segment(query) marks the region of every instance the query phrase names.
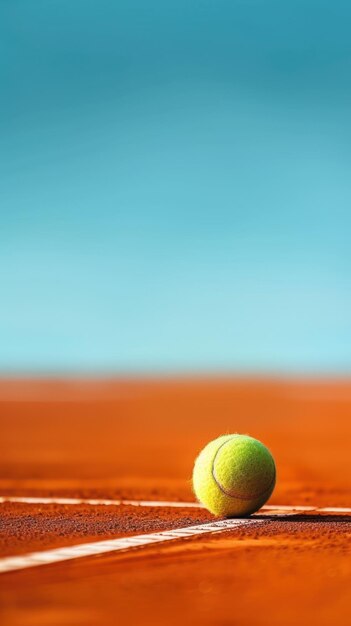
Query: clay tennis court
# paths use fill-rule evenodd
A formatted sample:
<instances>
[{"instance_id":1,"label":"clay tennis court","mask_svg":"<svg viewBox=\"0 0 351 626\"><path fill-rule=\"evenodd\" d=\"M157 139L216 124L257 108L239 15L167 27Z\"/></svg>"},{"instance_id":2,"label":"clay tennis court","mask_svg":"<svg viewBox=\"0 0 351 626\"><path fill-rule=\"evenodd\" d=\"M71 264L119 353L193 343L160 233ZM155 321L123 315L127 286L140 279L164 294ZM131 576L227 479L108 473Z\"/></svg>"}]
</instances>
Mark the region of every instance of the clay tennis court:
<instances>
[{"instance_id":1,"label":"clay tennis court","mask_svg":"<svg viewBox=\"0 0 351 626\"><path fill-rule=\"evenodd\" d=\"M0 490L0 585L1 623L5 625L175 624L210 625L349 625L351 621L350 596L350 553L351 519L350 486L351 386L350 380L267 380L210 378L186 380L93 380L1 381L0 386L1 413ZM190 480L194 458L206 442L222 433L239 431L263 440L275 457L278 475L277 486L267 506L247 520L216 520L194 502Z\"/></svg>"}]
</instances>

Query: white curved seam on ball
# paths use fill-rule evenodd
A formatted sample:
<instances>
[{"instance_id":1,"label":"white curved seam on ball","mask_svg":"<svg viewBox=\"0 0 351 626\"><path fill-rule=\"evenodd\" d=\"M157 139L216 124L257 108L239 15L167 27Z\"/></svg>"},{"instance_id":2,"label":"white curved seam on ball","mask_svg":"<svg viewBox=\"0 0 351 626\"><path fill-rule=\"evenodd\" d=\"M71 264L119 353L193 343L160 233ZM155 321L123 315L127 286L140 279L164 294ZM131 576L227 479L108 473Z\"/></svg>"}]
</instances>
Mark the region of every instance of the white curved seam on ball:
<instances>
[{"instance_id":1,"label":"white curved seam on ball","mask_svg":"<svg viewBox=\"0 0 351 626\"><path fill-rule=\"evenodd\" d=\"M273 466L273 477L268 487L264 490L258 494L254 494L249 496L244 496L233 493L233 491L226 490L224 486L220 482L216 476L215 471L215 462L218 454L222 447L238 436L239 435L234 435L229 439L228 439L221 444L217 450L214 457L212 462L211 473L214 480L216 484L222 493L227 496L236 499L246 501L254 500L261 497L270 490L274 486L276 479L276 472L275 463L271 457L271 461Z\"/></svg>"}]
</instances>

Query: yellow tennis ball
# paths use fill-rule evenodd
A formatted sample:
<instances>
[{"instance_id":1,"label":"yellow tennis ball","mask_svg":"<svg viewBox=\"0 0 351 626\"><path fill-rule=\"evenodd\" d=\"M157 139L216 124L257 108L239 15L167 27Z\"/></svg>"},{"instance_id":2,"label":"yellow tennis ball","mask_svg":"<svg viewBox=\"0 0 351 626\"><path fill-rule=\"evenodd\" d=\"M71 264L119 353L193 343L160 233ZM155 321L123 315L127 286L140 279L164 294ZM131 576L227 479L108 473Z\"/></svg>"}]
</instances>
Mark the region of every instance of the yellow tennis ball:
<instances>
[{"instance_id":1,"label":"yellow tennis ball","mask_svg":"<svg viewBox=\"0 0 351 626\"><path fill-rule=\"evenodd\" d=\"M246 516L258 510L268 500L274 489L276 478L276 470L273 458L268 449L259 441L247 435L231 434L221 436L207 444L196 459L193 472L193 489L198 500L212 513L217 516L234 517Z\"/></svg>"}]
</instances>

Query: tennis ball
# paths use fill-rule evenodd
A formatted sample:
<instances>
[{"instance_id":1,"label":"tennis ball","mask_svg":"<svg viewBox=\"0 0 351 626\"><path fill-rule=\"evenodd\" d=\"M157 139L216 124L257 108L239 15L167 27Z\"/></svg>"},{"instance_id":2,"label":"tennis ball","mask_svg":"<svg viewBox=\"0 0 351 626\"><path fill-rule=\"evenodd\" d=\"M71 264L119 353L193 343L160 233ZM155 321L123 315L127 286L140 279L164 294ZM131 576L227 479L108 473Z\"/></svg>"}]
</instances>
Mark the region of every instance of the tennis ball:
<instances>
[{"instance_id":1,"label":"tennis ball","mask_svg":"<svg viewBox=\"0 0 351 626\"><path fill-rule=\"evenodd\" d=\"M198 500L212 513L217 516L234 517L246 516L258 510L268 499L272 493L275 485L276 475L275 463L270 452L261 442L247 435L231 434L221 436L207 444L196 459L193 472L193 489Z\"/></svg>"}]
</instances>

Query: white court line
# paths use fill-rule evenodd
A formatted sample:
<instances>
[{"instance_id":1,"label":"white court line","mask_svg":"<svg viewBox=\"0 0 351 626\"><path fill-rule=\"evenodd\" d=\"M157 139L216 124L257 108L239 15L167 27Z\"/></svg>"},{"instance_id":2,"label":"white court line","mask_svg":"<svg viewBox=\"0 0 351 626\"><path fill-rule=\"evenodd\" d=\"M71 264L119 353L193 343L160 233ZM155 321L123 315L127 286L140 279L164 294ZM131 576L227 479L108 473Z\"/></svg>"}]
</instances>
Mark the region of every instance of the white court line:
<instances>
[{"instance_id":1,"label":"white court line","mask_svg":"<svg viewBox=\"0 0 351 626\"><path fill-rule=\"evenodd\" d=\"M79 505L83 504L90 505L116 506L125 505L139 507L158 507L181 508L203 508L202 504L195 502L161 501L131 500L95 499L61 498L59 497L31 497L9 496L2 496L0 499L0 504L8 502L31 504L48 504L71 505ZM277 510L283 511L310 512L346 513L351 513L351 508L341 507L325 507L297 505L266 505L261 508L262 511Z\"/></svg>"},{"instance_id":2,"label":"white court line","mask_svg":"<svg viewBox=\"0 0 351 626\"><path fill-rule=\"evenodd\" d=\"M325 512L338 514L343 513L351 513L351 508L343 507L320 507L316 506L282 505L283 506L278 505L274 506L275 505L264 505L261 510L280 510L288 512L288 511L307 512L319 512L317 513Z\"/></svg>"},{"instance_id":3,"label":"white court line","mask_svg":"<svg viewBox=\"0 0 351 626\"><path fill-rule=\"evenodd\" d=\"M160 501L146 501L103 499L85 499L71 498L49 497L29 497L3 496L0 499L0 503L10 502L32 504L50 504L73 505L85 504L92 505L117 506L123 505L147 507L163 507L186 508L203 508L202 505L196 502Z\"/></svg>"},{"instance_id":4,"label":"white court line","mask_svg":"<svg viewBox=\"0 0 351 626\"><path fill-rule=\"evenodd\" d=\"M32 553L23 556L0 558L0 573L25 569L26 568L110 552L125 551L154 543L161 543L167 541L191 537L205 533L216 533L247 525L255 525L266 521L253 517L249 519L234 519L224 520L162 532L133 536L112 540L79 544L74 546ZM155 507L199 508L203 506L195 502L153 501L113 500L64 498L1 496L0 503L11 502L34 504L69 504L112 505L116 506L124 505ZM351 513L351 508L341 507L325 507L280 505L265 505L261 510L267 514L272 513L276 518L285 514L292 515L299 512Z\"/></svg>"},{"instance_id":5,"label":"white court line","mask_svg":"<svg viewBox=\"0 0 351 626\"><path fill-rule=\"evenodd\" d=\"M119 551L125 551L142 547L151 544L177 540L196 536L202 534L208 534L219 533L243 526L251 526L263 523L266 520L258 519L230 519L177 529L173 530L141 535L132 536L118 539L81 544L69 547L55 549L31 553L26 555L14 557L7 557L0 560L0 573L4 573L48 564L66 561L78 558Z\"/></svg>"},{"instance_id":6,"label":"white court line","mask_svg":"<svg viewBox=\"0 0 351 626\"><path fill-rule=\"evenodd\" d=\"M334 513L351 513L351 508L341 507L337 508L331 507L322 507L324 508L319 508L318 511Z\"/></svg>"}]
</instances>

